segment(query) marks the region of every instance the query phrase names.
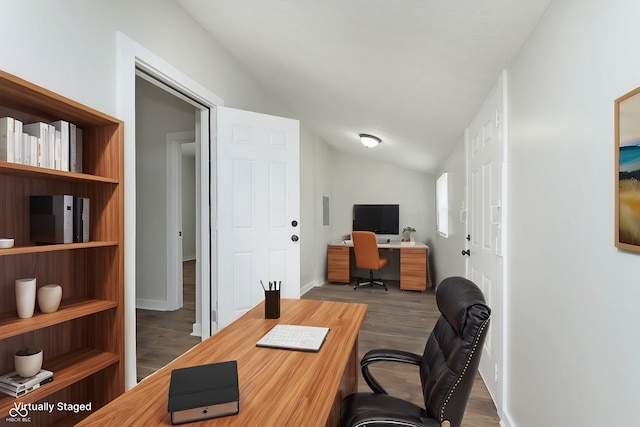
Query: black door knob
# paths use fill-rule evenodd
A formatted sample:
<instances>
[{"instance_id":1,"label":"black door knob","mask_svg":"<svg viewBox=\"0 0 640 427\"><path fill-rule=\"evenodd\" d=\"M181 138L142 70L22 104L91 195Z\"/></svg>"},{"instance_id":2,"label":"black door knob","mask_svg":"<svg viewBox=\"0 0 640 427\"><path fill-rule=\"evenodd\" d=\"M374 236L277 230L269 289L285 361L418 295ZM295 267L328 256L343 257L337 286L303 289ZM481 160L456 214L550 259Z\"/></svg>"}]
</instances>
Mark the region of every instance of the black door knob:
<instances>
[{"instance_id":1,"label":"black door knob","mask_svg":"<svg viewBox=\"0 0 640 427\"><path fill-rule=\"evenodd\" d=\"M295 227L299 224L298 223L296 220L293 220L291 223L292 226Z\"/></svg>"},{"instance_id":2,"label":"black door knob","mask_svg":"<svg viewBox=\"0 0 640 427\"><path fill-rule=\"evenodd\" d=\"M292 235L291 238L291 239L293 242L297 242L299 239L300 238L296 235Z\"/></svg>"},{"instance_id":3,"label":"black door knob","mask_svg":"<svg viewBox=\"0 0 640 427\"><path fill-rule=\"evenodd\" d=\"M470 249L466 249L468 250L462 250L462 252L461 252L463 256L470 256Z\"/></svg>"}]
</instances>

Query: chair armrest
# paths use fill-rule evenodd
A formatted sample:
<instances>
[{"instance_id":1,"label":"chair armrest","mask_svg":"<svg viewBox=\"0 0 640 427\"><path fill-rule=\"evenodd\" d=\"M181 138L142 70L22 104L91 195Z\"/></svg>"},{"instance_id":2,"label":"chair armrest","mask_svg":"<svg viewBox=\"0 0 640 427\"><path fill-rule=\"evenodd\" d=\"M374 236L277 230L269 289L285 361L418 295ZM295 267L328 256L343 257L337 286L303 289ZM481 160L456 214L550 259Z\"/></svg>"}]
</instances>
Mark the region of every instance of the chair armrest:
<instances>
[{"instance_id":1,"label":"chair armrest","mask_svg":"<svg viewBox=\"0 0 640 427\"><path fill-rule=\"evenodd\" d=\"M415 365L420 365L421 360L421 356L413 353L399 350L389 349L376 349L370 351L365 354L360 363L363 377L371 389L375 393L388 394L385 390L374 377L369 370L369 365L378 362L397 362Z\"/></svg>"}]
</instances>

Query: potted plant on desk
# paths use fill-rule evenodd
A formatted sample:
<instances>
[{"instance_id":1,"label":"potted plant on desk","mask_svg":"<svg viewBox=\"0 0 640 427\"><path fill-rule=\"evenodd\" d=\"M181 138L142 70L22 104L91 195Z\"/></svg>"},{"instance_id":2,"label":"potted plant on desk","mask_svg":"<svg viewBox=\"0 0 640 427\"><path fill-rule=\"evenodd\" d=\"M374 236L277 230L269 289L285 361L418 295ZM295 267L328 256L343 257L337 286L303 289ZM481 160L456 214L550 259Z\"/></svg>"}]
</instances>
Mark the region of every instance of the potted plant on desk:
<instances>
[{"instance_id":1,"label":"potted plant on desk","mask_svg":"<svg viewBox=\"0 0 640 427\"><path fill-rule=\"evenodd\" d=\"M403 233L407 233L409 237L409 242L415 242L415 239L416 229L412 227L408 226L403 228Z\"/></svg>"}]
</instances>

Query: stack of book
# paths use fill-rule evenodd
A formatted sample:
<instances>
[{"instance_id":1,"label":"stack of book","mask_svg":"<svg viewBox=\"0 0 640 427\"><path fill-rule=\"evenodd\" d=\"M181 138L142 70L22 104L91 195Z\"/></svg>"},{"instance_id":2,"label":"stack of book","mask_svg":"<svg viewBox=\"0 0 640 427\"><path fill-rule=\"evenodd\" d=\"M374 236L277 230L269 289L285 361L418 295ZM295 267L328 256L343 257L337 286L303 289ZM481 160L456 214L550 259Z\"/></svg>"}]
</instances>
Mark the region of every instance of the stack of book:
<instances>
[{"instance_id":1,"label":"stack of book","mask_svg":"<svg viewBox=\"0 0 640 427\"><path fill-rule=\"evenodd\" d=\"M1 117L0 122L0 161L72 172L82 172L82 130L77 128L75 124L62 120L50 123L38 122L24 125L20 120L10 117Z\"/></svg>"},{"instance_id":2,"label":"stack of book","mask_svg":"<svg viewBox=\"0 0 640 427\"><path fill-rule=\"evenodd\" d=\"M32 377L26 378L19 375L14 371L4 375L0 376L0 392L1 392L14 397L19 397L32 391L47 383L53 381L53 372L41 369L39 373Z\"/></svg>"}]
</instances>

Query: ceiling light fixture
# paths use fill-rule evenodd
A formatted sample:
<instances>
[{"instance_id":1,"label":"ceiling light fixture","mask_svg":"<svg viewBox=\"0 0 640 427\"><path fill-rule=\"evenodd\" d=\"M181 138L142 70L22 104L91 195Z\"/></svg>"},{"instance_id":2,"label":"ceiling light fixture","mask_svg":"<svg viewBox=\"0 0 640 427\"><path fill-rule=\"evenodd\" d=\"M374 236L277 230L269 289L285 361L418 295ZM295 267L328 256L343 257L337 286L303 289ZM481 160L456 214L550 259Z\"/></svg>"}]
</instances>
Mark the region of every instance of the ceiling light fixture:
<instances>
[{"instance_id":1,"label":"ceiling light fixture","mask_svg":"<svg viewBox=\"0 0 640 427\"><path fill-rule=\"evenodd\" d=\"M371 148L376 146L380 143L382 142L381 139L375 136L367 134L359 134L362 144L366 147Z\"/></svg>"}]
</instances>

